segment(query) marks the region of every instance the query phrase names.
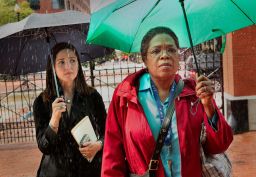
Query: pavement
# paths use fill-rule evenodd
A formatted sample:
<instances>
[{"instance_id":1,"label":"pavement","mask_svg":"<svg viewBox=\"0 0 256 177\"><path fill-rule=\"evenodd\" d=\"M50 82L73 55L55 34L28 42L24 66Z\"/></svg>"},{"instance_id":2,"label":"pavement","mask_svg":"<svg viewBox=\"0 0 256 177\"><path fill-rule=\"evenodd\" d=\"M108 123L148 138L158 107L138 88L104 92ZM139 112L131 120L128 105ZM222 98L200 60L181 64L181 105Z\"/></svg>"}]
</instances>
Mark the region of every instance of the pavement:
<instances>
[{"instance_id":1,"label":"pavement","mask_svg":"<svg viewBox=\"0 0 256 177\"><path fill-rule=\"evenodd\" d=\"M35 177L36 175L37 169L39 165L41 157L41 153L38 149L36 143L22 143L18 144L14 144L0 145L0 177ZM233 177L256 177L256 150L255 152L256 144L256 131L253 131L242 134L234 135L234 140L231 145L227 151L227 153L232 163L233 167Z\"/></svg>"},{"instance_id":2,"label":"pavement","mask_svg":"<svg viewBox=\"0 0 256 177\"><path fill-rule=\"evenodd\" d=\"M241 134L234 135L234 139L227 152L232 163L233 167L233 177L256 177L256 131L253 131L245 133Z\"/></svg>"}]
</instances>

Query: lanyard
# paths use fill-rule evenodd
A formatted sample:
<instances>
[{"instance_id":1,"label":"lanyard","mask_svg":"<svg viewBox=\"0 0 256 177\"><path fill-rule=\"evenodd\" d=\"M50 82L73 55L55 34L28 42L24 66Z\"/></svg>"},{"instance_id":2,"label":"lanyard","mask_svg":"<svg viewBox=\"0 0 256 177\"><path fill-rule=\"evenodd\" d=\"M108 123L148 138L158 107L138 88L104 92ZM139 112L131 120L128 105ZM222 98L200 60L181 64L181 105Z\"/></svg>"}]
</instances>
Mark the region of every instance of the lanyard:
<instances>
[{"instance_id":1,"label":"lanyard","mask_svg":"<svg viewBox=\"0 0 256 177\"><path fill-rule=\"evenodd\" d=\"M161 123L161 126L165 117L164 108L162 104L156 87L152 80L152 79L150 80L151 86L153 93L157 106L158 110ZM174 100L172 99L174 99L174 95L176 87L176 83L174 81L170 90L169 97L168 109L169 107ZM170 145L171 143L171 126L172 122L170 122L170 127L169 125L170 129L169 127L168 133L165 139L165 145Z\"/></svg>"}]
</instances>

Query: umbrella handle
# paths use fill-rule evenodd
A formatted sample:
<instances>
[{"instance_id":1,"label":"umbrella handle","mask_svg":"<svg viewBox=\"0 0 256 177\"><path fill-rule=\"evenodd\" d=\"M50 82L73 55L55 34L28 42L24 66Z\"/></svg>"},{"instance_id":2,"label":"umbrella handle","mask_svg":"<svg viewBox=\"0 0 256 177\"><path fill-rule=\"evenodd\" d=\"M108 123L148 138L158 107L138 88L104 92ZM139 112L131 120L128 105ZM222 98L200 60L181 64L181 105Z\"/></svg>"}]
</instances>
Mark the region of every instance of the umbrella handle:
<instances>
[{"instance_id":1,"label":"umbrella handle","mask_svg":"<svg viewBox=\"0 0 256 177\"><path fill-rule=\"evenodd\" d=\"M187 17L186 12L184 6L184 0L179 0L179 1L181 4L182 9L185 20L186 28L187 28L188 36L190 44L190 45L192 52L193 56L195 60L196 67L198 75L201 75L201 71L198 66L197 59L194 51L192 38L189 26Z\"/></svg>"}]
</instances>

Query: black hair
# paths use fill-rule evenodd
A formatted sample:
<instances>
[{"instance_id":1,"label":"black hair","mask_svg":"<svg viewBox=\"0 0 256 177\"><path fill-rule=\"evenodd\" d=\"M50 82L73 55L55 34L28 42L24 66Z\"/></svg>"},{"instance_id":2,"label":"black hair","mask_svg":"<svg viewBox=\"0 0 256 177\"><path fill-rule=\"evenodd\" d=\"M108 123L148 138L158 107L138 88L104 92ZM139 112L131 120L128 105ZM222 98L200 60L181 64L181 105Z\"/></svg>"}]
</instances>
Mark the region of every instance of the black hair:
<instances>
[{"instance_id":1,"label":"black hair","mask_svg":"<svg viewBox=\"0 0 256 177\"><path fill-rule=\"evenodd\" d=\"M59 43L54 46L51 50L51 52L53 59L53 60L55 64L57 54L62 50L65 49L69 49L73 50L77 58L78 62L78 73L76 78L75 79L75 91L76 91L83 95L87 95L90 94L93 89L89 86L86 83L82 69L82 67L80 61L79 55L77 51L74 46L68 43L66 43L62 42L64 43ZM44 91L44 101L49 101L52 97L56 97L57 95L55 87L54 78L51 62L50 55L48 58L46 72L46 88ZM57 89L61 90L59 79L57 77L58 86L59 88Z\"/></svg>"},{"instance_id":2,"label":"black hair","mask_svg":"<svg viewBox=\"0 0 256 177\"><path fill-rule=\"evenodd\" d=\"M170 28L164 27L157 27L150 29L144 36L141 43L141 50L140 48L141 52L142 60L145 61L146 59L147 53L149 46L149 44L152 38L158 34L166 34L173 38L175 43L178 49L179 47L179 43L178 39L176 35Z\"/></svg>"}]
</instances>

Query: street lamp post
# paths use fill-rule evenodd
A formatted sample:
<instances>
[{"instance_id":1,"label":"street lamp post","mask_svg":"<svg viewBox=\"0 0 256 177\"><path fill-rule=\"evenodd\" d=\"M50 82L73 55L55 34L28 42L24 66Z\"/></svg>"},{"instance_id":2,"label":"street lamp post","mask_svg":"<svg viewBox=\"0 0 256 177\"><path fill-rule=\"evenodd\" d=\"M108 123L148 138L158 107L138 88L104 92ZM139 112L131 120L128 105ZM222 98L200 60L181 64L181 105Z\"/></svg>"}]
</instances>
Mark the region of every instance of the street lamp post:
<instances>
[{"instance_id":1,"label":"street lamp post","mask_svg":"<svg viewBox=\"0 0 256 177\"><path fill-rule=\"evenodd\" d=\"M14 11L16 12L17 17L17 21L20 21L20 13L21 9L19 5L19 4L16 3L14 7Z\"/></svg>"}]
</instances>

